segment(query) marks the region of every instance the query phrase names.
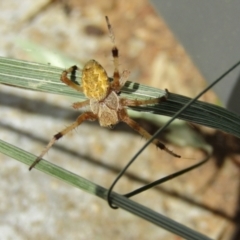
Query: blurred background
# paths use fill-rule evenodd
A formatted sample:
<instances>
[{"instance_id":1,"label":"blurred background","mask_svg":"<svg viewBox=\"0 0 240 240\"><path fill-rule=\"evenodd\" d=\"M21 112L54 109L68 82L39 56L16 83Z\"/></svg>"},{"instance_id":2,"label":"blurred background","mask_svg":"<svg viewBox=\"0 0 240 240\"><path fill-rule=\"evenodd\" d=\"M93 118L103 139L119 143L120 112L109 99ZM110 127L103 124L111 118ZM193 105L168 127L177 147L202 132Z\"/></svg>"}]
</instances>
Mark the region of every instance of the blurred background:
<instances>
[{"instance_id":1,"label":"blurred background","mask_svg":"<svg viewBox=\"0 0 240 240\"><path fill-rule=\"evenodd\" d=\"M113 70L111 51L112 44L109 38L104 15L108 15L114 31L116 43L120 52L120 68L132 71L129 80L192 97L199 93L207 84L171 31L147 0L119 1L100 1L68 0L64 1L36 0L25 0L20 3L16 0L0 1L0 31L1 35L0 56L44 63L67 68L73 64L81 66L90 59L94 59L101 63L111 77ZM193 164L204 157L204 153L200 150L190 147L184 142L180 145L176 143L185 138L177 133L180 128L189 136L192 131L203 138L206 143L214 148L214 155L210 162L200 168L133 198L136 201L144 205L215 239L238 239L239 221L239 140L215 130L183 123L174 126L160 138L172 149L184 158L176 159L150 145L141 155L115 189L118 193L124 193ZM28 167L1 154L0 159L1 166L0 227L0 239L9 239L95 239L179 239L178 237L122 210L112 211L104 201L35 170L29 172ZM146 141L122 123L113 130L100 128L98 123L86 122L55 145L44 158L107 188L112 182L120 170ZM0 85L0 138L29 152L38 155L54 134L73 122L80 113L71 109L71 104L77 100L61 96L34 92ZM149 132L154 133L162 122L158 126L140 117L137 121ZM214 93L209 91L200 100L215 104L221 102ZM189 141L195 141L193 136Z\"/></svg>"},{"instance_id":2,"label":"blurred background","mask_svg":"<svg viewBox=\"0 0 240 240\"><path fill-rule=\"evenodd\" d=\"M240 51L238 48L240 37L240 32L238 16L240 9L239 1L234 0L226 1L222 0L218 1L212 1L204 0L197 2L189 0L181 0L176 2L175 0L163 1L151 0L155 8L160 14L174 33L174 34L184 47L209 84L212 82L226 71L232 65L239 61ZM226 108L239 114L240 112L238 101L240 86L240 70L237 68L225 77L223 81L219 82L213 89L218 95L222 103Z\"/></svg>"}]
</instances>

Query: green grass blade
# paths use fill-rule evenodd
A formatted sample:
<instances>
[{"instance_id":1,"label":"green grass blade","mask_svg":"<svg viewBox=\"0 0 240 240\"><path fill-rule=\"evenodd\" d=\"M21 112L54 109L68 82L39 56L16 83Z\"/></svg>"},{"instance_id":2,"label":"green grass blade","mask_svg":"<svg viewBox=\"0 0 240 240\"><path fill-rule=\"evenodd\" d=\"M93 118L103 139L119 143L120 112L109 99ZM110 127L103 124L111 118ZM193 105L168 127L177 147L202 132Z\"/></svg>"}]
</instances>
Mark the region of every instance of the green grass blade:
<instances>
[{"instance_id":1,"label":"green grass blade","mask_svg":"<svg viewBox=\"0 0 240 240\"><path fill-rule=\"evenodd\" d=\"M63 70L63 69L49 65L35 63L12 59L0 57L0 83L32 90L64 95L73 97L83 101L85 98L83 94L73 90L59 81L59 77ZM221 107L211 104L199 101L197 101L182 113L179 118L187 121L218 129L231 134L237 137L240 137L240 116L237 115ZM141 111L168 116L172 116L190 100L190 98L181 95L170 93L169 100L158 105L151 105L131 108L137 111ZM127 82L122 90L122 96L125 96L129 98L147 99L162 96L165 92L162 90L132 82ZM80 75L77 75L77 80L81 83Z\"/></svg>"},{"instance_id":2,"label":"green grass blade","mask_svg":"<svg viewBox=\"0 0 240 240\"><path fill-rule=\"evenodd\" d=\"M152 210L133 201L118 194L113 192L111 200L113 204L146 220L186 239L199 240L208 240L209 238L191 229L168 218ZM67 183L105 200L106 202L107 192L108 190L90 181L79 176L64 169L44 160L43 160L35 167L40 171L64 181ZM36 156L1 140L0 141L0 151L4 154L21 162L29 166L35 160Z\"/></svg>"}]
</instances>

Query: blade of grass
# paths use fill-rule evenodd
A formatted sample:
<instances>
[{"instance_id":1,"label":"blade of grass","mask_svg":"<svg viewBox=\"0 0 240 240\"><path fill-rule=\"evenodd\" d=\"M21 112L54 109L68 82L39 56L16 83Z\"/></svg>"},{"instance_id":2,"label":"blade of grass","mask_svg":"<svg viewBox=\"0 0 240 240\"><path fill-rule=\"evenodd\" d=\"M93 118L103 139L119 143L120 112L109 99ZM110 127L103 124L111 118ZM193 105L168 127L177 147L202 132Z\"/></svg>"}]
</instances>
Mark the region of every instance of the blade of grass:
<instances>
[{"instance_id":1,"label":"blade of grass","mask_svg":"<svg viewBox=\"0 0 240 240\"><path fill-rule=\"evenodd\" d=\"M197 232L154 211L125 197L113 192L111 196L111 201L116 205L123 209L148 221L186 239L199 240L208 240L211 239ZM67 183L105 200L107 200L107 192L108 190L90 181L70 172L42 159L42 161L35 167L40 171L64 181ZM1 140L0 141L0 151L4 154L30 166L36 158L36 156Z\"/></svg>"},{"instance_id":2,"label":"blade of grass","mask_svg":"<svg viewBox=\"0 0 240 240\"><path fill-rule=\"evenodd\" d=\"M75 91L61 83L59 79L61 72L62 74L63 69L47 65L35 63L12 59L0 57L0 83L32 90L64 95L74 97L80 99L85 99L83 94ZM211 104L199 101L196 101L179 116L180 119L191 122L218 129L231 134L237 137L240 137L240 116L237 115L221 107ZM192 99L176 94L170 93L169 100L158 105L151 105L131 108L136 111L140 111L169 116L173 116L178 111L188 102ZM146 86L132 82L127 82L122 90L122 96L125 96L129 98L147 99L162 96L165 92L162 90ZM79 74L76 79L81 83Z\"/></svg>"}]
</instances>

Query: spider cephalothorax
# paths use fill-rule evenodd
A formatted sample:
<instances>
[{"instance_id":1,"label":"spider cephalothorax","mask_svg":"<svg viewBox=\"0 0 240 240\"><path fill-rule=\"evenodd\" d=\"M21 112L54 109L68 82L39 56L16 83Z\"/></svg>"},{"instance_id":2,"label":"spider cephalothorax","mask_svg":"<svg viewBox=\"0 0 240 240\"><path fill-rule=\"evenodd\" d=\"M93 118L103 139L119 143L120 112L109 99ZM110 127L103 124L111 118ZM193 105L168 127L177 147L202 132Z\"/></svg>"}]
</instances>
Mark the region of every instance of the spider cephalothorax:
<instances>
[{"instance_id":1,"label":"spider cephalothorax","mask_svg":"<svg viewBox=\"0 0 240 240\"><path fill-rule=\"evenodd\" d=\"M120 92L128 77L129 72L125 70L122 74L119 73L118 58L118 50L115 44L113 32L107 16L106 18L107 24L111 40L113 44L112 53L114 61L114 68L113 79L111 82L105 70L96 60L91 60L86 63L82 71L82 76L81 85L79 85L69 79L67 75L78 70L77 66L73 66L63 72L60 78L62 82L80 92L84 93L87 99L87 100L80 102L76 102L72 105L74 109L78 109L89 106L89 110L81 114L74 123L55 135L46 147L30 167L30 170L40 161L45 154L57 140L81 124L84 120L99 120L100 126L107 127L112 127L121 121L127 124L145 138L150 140L151 135L136 122L129 117L126 110L126 106L136 106L159 103L167 100L168 94L167 89L165 96L146 100L130 99L121 97ZM156 145L159 148L166 151L175 157L181 157L170 150L162 143L158 139L154 139L152 143Z\"/></svg>"}]
</instances>

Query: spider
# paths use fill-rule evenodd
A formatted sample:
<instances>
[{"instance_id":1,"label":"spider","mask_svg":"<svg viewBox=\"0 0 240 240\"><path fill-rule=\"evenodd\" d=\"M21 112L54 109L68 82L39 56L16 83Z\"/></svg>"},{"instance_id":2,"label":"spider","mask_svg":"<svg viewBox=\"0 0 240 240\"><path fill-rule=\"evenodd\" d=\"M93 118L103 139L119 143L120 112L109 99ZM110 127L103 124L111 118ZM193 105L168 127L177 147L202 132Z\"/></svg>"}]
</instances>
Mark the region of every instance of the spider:
<instances>
[{"instance_id":1,"label":"spider","mask_svg":"<svg viewBox=\"0 0 240 240\"><path fill-rule=\"evenodd\" d=\"M156 104L167 100L168 96L168 92L166 89L166 94L162 97L143 100L134 99L134 100L120 97L121 89L127 80L129 75L129 71L125 70L120 76L118 58L119 58L118 49L115 44L115 39L111 25L107 16L105 16L109 35L113 45L112 52L114 67L113 79L111 82L105 70L96 60L89 60L85 65L82 71L82 84L81 86L70 80L67 75L75 72L78 68L77 66L73 66L62 72L60 79L65 84L79 92L83 92L88 99L84 101L73 103L73 109L80 109L84 107L88 107L89 111L84 112L77 118L75 122L53 136L51 140L39 156L38 156L29 169L30 170L38 163L55 142L87 120L93 121L98 120L101 127L112 127L121 121L124 122L146 139L150 139L151 135L136 122L128 116L126 108L128 106L136 106L152 104ZM164 150L173 156L179 158L181 157L170 150L162 143L158 139L154 139L152 143L162 150Z\"/></svg>"}]
</instances>

